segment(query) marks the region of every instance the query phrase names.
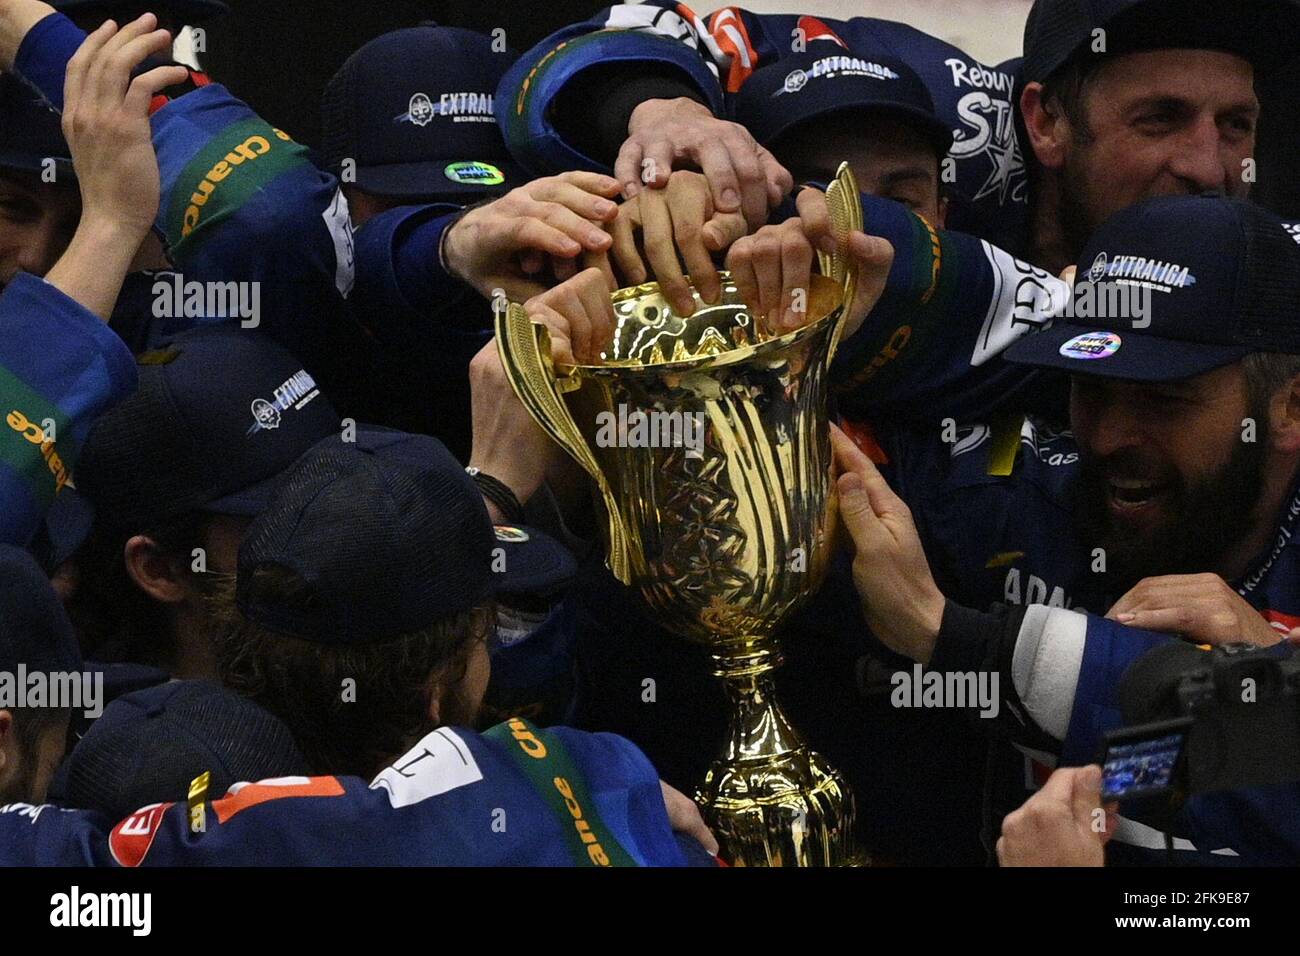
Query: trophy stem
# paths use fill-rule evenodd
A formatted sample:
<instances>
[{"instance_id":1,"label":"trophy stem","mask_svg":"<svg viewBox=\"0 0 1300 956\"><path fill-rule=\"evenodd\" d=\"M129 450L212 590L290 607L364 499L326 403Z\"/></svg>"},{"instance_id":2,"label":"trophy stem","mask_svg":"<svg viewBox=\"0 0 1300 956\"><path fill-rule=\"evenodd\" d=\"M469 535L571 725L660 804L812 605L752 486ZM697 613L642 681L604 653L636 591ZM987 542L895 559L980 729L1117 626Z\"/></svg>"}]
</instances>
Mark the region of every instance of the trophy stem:
<instances>
[{"instance_id":1,"label":"trophy stem","mask_svg":"<svg viewBox=\"0 0 1300 956\"><path fill-rule=\"evenodd\" d=\"M833 866L858 864L853 845L853 798L839 773L821 756L807 747L774 699L772 673L781 661L775 638L755 636L712 647L716 675L723 679L731 713L725 754L711 766L695 797L722 847L722 856L735 866Z\"/></svg>"}]
</instances>

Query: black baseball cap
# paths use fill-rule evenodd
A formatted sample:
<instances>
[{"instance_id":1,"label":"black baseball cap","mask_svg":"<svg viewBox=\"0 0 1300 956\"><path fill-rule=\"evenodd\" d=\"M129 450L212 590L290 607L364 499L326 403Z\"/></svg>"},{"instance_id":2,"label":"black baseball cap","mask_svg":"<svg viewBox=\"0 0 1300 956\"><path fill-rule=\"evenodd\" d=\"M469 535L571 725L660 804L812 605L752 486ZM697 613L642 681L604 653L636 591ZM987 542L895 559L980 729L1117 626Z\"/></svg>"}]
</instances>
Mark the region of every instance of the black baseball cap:
<instances>
[{"instance_id":1,"label":"black baseball cap","mask_svg":"<svg viewBox=\"0 0 1300 956\"><path fill-rule=\"evenodd\" d=\"M219 0L47 0L56 10L70 14L93 11L102 14L106 19L120 16L120 10L133 11L138 8L147 8L156 13L170 17L182 24L197 24L218 15L230 12L228 4Z\"/></svg>"},{"instance_id":2,"label":"black baseball cap","mask_svg":"<svg viewBox=\"0 0 1300 956\"><path fill-rule=\"evenodd\" d=\"M0 168L33 173L43 173L48 167L45 160L53 158L55 182L74 184L76 180L69 149L61 129L61 117L31 88L11 74L0 74Z\"/></svg>"},{"instance_id":3,"label":"black baseball cap","mask_svg":"<svg viewBox=\"0 0 1300 956\"><path fill-rule=\"evenodd\" d=\"M1076 55L1112 55L1157 49L1179 48L1224 50L1250 61L1258 72L1266 75L1300 53L1300 5L1293 0L1235 0L1229 5L1220 0L1035 0L1026 22L1020 78L1022 83L1044 81ZM1105 53L1092 53L1095 29L1104 29Z\"/></svg>"},{"instance_id":4,"label":"black baseball cap","mask_svg":"<svg viewBox=\"0 0 1300 956\"><path fill-rule=\"evenodd\" d=\"M355 161L356 187L386 198L463 202L470 198L504 193L530 179L510 156L493 111L494 96L501 79L516 57L512 52L493 50L494 39L474 31L426 24L381 35L353 53L327 85L322 102L323 154L327 166L338 173L346 158Z\"/></svg>"},{"instance_id":5,"label":"black baseball cap","mask_svg":"<svg viewBox=\"0 0 1300 956\"><path fill-rule=\"evenodd\" d=\"M804 122L833 113L867 110L895 115L915 124L941 157L946 155L953 141L952 129L937 117L929 91L918 75L902 61L887 57L861 55L836 48L836 53L807 52L784 58L754 72L735 97L733 118L748 129L759 143L768 146Z\"/></svg>"},{"instance_id":6,"label":"black baseball cap","mask_svg":"<svg viewBox=\"0 0 1300 956\"><path fill-rule=\"evenodd\" d=\"M159 349L137 356L139 386L135 393L109 410L91 428L74 474L78 490L89 499L102 525L135 532L194 510L245 516L256 515L269 499L276 477L325 435L340 431L343 421L299 360L258 332L227 321L186 331Z\"/></svg>"},{"instance_id":7,"label":"black baseball cap","mask_svg":"<svg viewBox=\"0 0 1300 956\"><path fill-rule=\"evenodd\" d=\"M224 795L233 784L279 777L309 775L310 768L286 726L269 712L213 682L201 680L172 681L122 696L110 703L73 749L65 767L61 802L71 808L101 811L112 820L120 820L149 804L186 801L191 782L205 772L210 772L209 799Z\"/></svg>"},{"instance_id":8,"label":"black baseball cap","mask_svg":"<svg viewBox=\"0 0 1300 956\"><path fill-rule=\"evenodd\" d=\"M1237 361L1254 352L1300 353L1300 224L1284 222L1273 214L1246 201L1213 196L1178 196L1149 199L1123 210L1105 222L1087 244L1076 268L1076 300L1084 283L1112 283L1119 288L1151 290L1148 315L1062 321L1016 342L1004 355L1011 362L1125 380L1156 382L1186 379Z\"/></svg>"},{"instance_id":9,"label":"black baseball cap","mask_svg":"<svg viewBox=\"0 0 1300 956\"><path fill-rule=\"evenodd\" d=\"M15 673L21 663L28 671L71 673L82 671L82 660L72 626L44 571L28 553L12 545L0 545L0 672Z\"/></svg>"},{"instance_id":10,"label":"black baseball cap","mask_svg":"<svg viewBox=\"0 0 1300 956\"><path fill-rule=\"evenodd\" d=\"M354 645L376 642L409 633L476 606L495 595L546 591L572 578L577 566L567 549L533 528L493 526L478 487L451 453L435 438L407 435L400 455L379 453L330 436L301 458L282 478L272 502L252 524L239 550L236 601L246 619L283 634L325 644ZM297 606L268 603L252 587L255 572L277 566L297 574L310 589L310 599Z\"/></svg>"}]
</instances>

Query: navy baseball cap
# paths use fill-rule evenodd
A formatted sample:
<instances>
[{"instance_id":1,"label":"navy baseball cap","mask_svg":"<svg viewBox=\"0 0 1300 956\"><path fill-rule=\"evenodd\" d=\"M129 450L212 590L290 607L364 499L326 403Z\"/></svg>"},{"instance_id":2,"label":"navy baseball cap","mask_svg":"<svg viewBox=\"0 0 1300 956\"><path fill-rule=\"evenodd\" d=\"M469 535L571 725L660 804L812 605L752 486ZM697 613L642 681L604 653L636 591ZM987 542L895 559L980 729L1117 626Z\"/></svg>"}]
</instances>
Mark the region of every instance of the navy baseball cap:
<instances>
[{"instance_id":1,"label":"navy baseball cap","mask_svg":"<svg viewBox=\"0 0 1300 956\"><path fill-rule=\"evenodd\" d=\"M807 52L782 59L753 73L736 96L733 117L763 145L769 145L802 123L833 113L852 110L888 113L915 124L942 158L952 145L952 130L937 117L929 91L918 75L899 59L862 55L837 49L833 54Z\"/></svg>"},{"instance_id":2,"label":"navy baseball cap","mask_svg":"<svg viewBox=\"0 0 1300 956\"><path fill-rule=\"evenodd\" d=\"M433 437L408 435L399 454L380 454L331 435L302 457L282 478L271 505L252 523L239 551L236 591L237 606L248 620L283 634L325 644L352 645L378 642L412 632L475 607L495 595L545 591L572 578L577 563L563 546L534 528L493 526L478 487L451 453ZM253 578L258 570L275 566L293 572L310 590L302 603L272 602L259 594Z\"/></svg>"},{"instance_id":3,"label":"navy baseball cap","mask_svg":"<svg viewBox=\"0 0 1300 956\"><path fill-rule=\"evenodd\" d=\"M74 184L76 180L69 149L62 132L60 115L43 101L35 91L11 74L0 74L0 168L42 174L48 167L46 160L53 159L56 182Z\"/></svg>"},{"instance_id":4,"label":"navy baseball cap","mask_svg":"<svg viewBox=\"0 0 1300 956\"><path fill-rule=\"evenodd\" d=\"M1300 53L1300 5L1293 0L1236 0L1229 6L1221 0L1035 0L1026 21L1020 77L1022 82L1043 82L1076 55L1114 55L1148 50L1177 48L1221 50L1239 55L1253 64L1258 73L1269 73ZM1094 30L1104 29L1105 54L1093 54Z\"/></svg>"},{"instance_id":5,"label":"navy baseball cap","mask_svg":"<svg viewBox=\"0 0 1300 956\"><path fill-rule=\"evenodd\" d=\"M109 410L92 426L74 474L78 490L89 499L101 524L121 530L144 531L154 524L194 510L245 516L256 515L269 499L276 476L325 435L339 432L343 421L299 360L258 332L227 322L190 329L159 349L137 355L139 386L135 393Z\"/></svg>"},{"instance_id":6,"label":"navy baseball cap","mask_svg":"<svg viewBox=\"0 0 1300 956\"><path fill-rule=\"evenodd\" d=\"M515 58L512 52L494 50L491 37L464 29L425 24L382 35L353 53L327 85L322 102L322 152L327 166L339 173L346 158L355 161L356 187L386 198L463 202L476 197L503 193L530 179L510 156L492 109L498 83Z\"/></svg>"},{"instance_id":7,"label":"navy baseball cap","mask_svg":"<svg viewBox=\"0 0 1300 956\"><path fill-rule=\"evenodd\" d=\"M309 775L310 769L285 724L258 705L208 680L171 681L122 696L110 703L73 749L63 769L62 803L71 808L99 811L118 821L149 804L186 801L191 781L205 772L210 772L209 799L219 798L234 784L279 777Z\"/></svg>"},{"instance_id":8,"label":"navy baseball cap","mask_svg":"<svg viewBox=\"0 0 1300 956\"><path fill-rule=\"evenodd\" d=\"M130 14L138 9L147 9L158 14L171 17L181 24L197 24L218 15L229 13L229 6L221 0L47 0L56 10L72 15L84 12L93 12L102 14L104 18L120 18L124 9Z\"/></svg>"},{"instance_id":9,"label":"navy baseball cap","mask_svg":"<svg viewBox=\"0 0 1300 956\"><path fill-rule=\"evenodd\" d=\"M0 544L0 672L14 674L21 663L29 672L81 672L82 660L72 626L45 573L28 553L14 546Z\"/></svg>"},{"instance_id":10,"label":"navy baseball cap","mask_svg":"<svg viewBox=\"0 0 1300 956\"><path fill-rule=\"evenodd\" d=\"M1156 382L1186 379L1238 361L1254 351L1300 354L1300 223L1286 223L1268 211L1245 201L1205 195L1152 198L1123 210L1105 222L1087 244L1076 268L1076 304L1087 283L1128 291L1149 290L1150 303L1147 315L1065 320L1018 340L1004 355L1011 362L1123 380Z\"/></svg>"}]
</instances>

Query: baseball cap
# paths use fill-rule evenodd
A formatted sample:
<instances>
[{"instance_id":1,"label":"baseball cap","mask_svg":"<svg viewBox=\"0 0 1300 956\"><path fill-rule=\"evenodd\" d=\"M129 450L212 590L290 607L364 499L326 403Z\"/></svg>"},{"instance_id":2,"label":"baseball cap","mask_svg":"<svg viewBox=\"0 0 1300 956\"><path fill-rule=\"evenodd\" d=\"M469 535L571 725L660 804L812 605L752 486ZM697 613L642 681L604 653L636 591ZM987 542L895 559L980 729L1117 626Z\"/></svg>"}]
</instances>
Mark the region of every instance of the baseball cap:
<instances>
[{"instance_id":1,"label":"baseball cap","mask_svg":"<svg viewBox=\"0 0 1300 956\"><path fill-rule=\"evenodd\" d=\"M890 113L913 122L933 145L940 156L946 155L953 141L952 130L937 117L930 94L922 79L901 60L842 51L831 54L808 52L785 58L755 71L736 96L733 117L762 144L768 145L800 124L817 117L848 110L869 110Z\"/></svg>"},{"instance_id":2,"label":"baseball cap","mask_svg":"<svg viewBox=\"0 0 1300 956\"><path fill-rule=\"evenodd\" d=\"M346 157L356 161L356 185L362 190L389 198L454 201L507 191L529 180L511 158L492 109L498 83L515 58L513 53L494 51L492 39L475 31L427 24L383 34L353 53L327 85L322 102L323 154L327 165L337 172Z\"/></svg>"},{"instance_id":3,"label":"baseball cap","mask_svg":"<svg viewBox=\"0 0 1300 956\"><path fill-rule=\"evenodd\" d=\"M1035 0L1026 21L1020 77L1022 82L1042 82L1074 56L1090 54L1096 28L1105 28L1105 55L1169 48L1216 49L1234 53L1251 62L1260 74L1272 71L1300 52L1300 6L1293 0L1236 0L1229 9L1221 0Z\"/></svg>"},{"instance_id":4,"label":"baseball cap","mask_svg":"<svg viewBox=\"0 0 1300 956\"><path fill-rule=\"evenodd\" d=\"M218 15L228 13L230 7L221 0L48 0L56 10L70 14L93 11L100 12L107 18L119 16L118 12L124 8L130 10L147 7L155 12L172 17L176 21L183 24L197 24Z\"/></svg>"},{"instance_id":5,"label":"baseball cap","mask_svg":"<svg viewBox=\"0 0 1300 956\"><path fill-rule=\"evenodd\" d=\"M78 672L82 670L82 660L70 621L44 572L28 553L14 546L0 544L0 672L15 673L21 663L29 672Z\"/></svg>"},{"instance_id":6,"label":"baseball cap","mask_svg":"<svg viewBox=\"0 0 1300 956\"><path fill-rule=\"evenodd\" d=\"M109 704L69 754L62 793L63 804L76 809L98 810L116 821L149 804L187 800L190 783L204 772L211 772L209 794L217 798L236 783L311 773L286 725L264 709L208 680L171 681L122 696Z\"/></svg>"},{"instance_id":7,"label":"baseball cap","mask_svg":"<svg viewBox=\"0 0 1300 956\"><path fill-rule=\"evenodd\" d=\"M76 179L68 146L62 134L60 115L45 103L35 91L11 74L0 74L0 168L41 174L47 167L45 159L53 159L56 181L62 183L75 183Z\"/></svg>"},{"instance_id":8,"label":"baseball cap","mask_svg":"<svg viewBox=\"0 0 1300 956\"><path fill-rule=\"evenodd\" d=\"M493 527L478 487L443 444L427 436L406 436L400 454L382 454L330 436L308 452L282 478L272 502L251 525L239 551L235 600L247 619L278 632L323 644L352 645L371 643L409 633L476 606L494 595L546 590L573 577L577 564L565 548L538 530L522 527ZM294 572L310 589L310 599L294 606L263 600L252 586L254 573L272 566Z\"/></svg>"},{"instance_id":9,"label":"baseball cap","mask_svg":"<svg viewBox=\"0 0 1300 956\"><path fill-rule=\"evenodd\" d=\"M123 530L140 530L193 510L248 516L258 513L269 499L275 477L325 435L338 432L342 420L300 361L261 334L227 322L187 330L159 349L137 356L139 384L137 391L104 414L91 428L74 473L78 490L89 499L101 523Z\"/></svg>"},{"instance_id":10,"label":"baseball cap","mask_svg":"<svg viewBox=\"0 0 1300 956\"><path fill-rule=\"evenodd\" d=\"M1088 242L1077 265L1076 298L1084 282L1150 289L1150 312L1139 321L1117 317L1064 321L1020 339L1004 355L1011 362L1126 380L1156 382L1191 378L1260 351L1300 354L1300 224L1284 222L1270 212L1242 200L1207 195L1159 197L1133 205L1108 219Z\"/></svg>"}]
</instances>

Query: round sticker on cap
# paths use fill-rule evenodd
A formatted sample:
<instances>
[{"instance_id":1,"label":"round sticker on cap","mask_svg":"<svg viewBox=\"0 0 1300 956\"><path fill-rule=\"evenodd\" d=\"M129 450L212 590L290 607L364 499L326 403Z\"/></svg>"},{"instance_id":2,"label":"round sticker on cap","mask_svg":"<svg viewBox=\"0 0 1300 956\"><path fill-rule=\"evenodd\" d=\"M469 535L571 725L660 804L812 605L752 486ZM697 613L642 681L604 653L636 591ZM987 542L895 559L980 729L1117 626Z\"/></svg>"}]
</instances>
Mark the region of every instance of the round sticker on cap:
<instances>
[{"instance_id":1,"label":"round sticker on cap","mask_svg":"<svg viewBox=\"0 0 1300 956\"><path fill-rule=\"evenodd\" d=\"M1116 332L1096 331L1075 336L1059 347L1059 354L1067 358L1084 360L1101 359L1111 356L1120 348L1121 338Z\"/></svg>"},{"instance_id":2,"label":"round sticker on cap","mask_svg":"<svg viewBox=\"0 0 1300 956\"><path fill-rule=\"evenodd\" d=\"M505 181L504 175L500 169L492 164L481 162L457 162L447 166L444 171L447 178L459 184L480 185L484 186L499 185Z\"/></svg>"},{"instance_id":3,"label":"round sticker on cap","mask_svg":"<svg viewBox=\"0 0 1300 956\"><path fill-rule=\"evenodd\" d=\"M494 528L497 540L509 543L521 543L529 540L529 536L527 532L514 526L496 525Z\"/></svg>"}]
</instances>

